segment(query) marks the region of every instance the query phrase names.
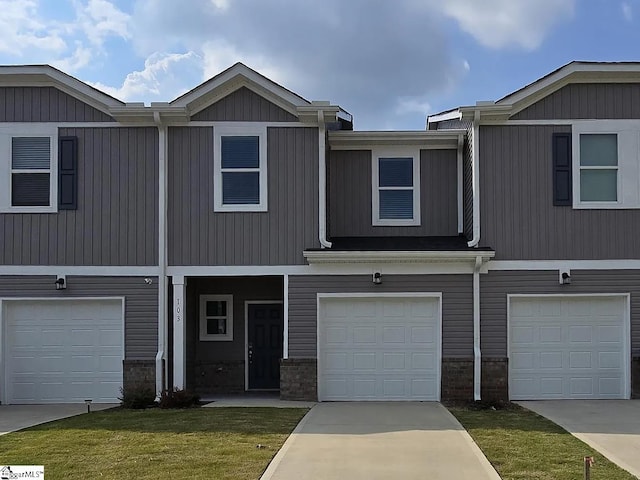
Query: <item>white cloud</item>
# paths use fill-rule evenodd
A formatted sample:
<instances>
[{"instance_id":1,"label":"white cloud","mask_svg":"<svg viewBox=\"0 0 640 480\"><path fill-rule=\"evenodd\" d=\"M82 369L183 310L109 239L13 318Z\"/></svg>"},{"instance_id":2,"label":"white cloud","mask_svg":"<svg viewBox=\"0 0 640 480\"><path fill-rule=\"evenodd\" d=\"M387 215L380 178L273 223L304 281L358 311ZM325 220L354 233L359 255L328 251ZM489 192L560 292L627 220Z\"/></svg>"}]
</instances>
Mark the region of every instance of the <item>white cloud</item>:
<instances>
[{"instance_id":1,"label":"white cloud","mask_svg":"<svg viewBox=\"0 0 640 480\"><path fill-rule=\"evenodd\" d=\"M534 50L539 47L550 29L562 20L572 17L576 0L485 0L481 1L473 0L428 0L429 7L437 9L443 14L456 20L461 29L472 36L485 47L497 49L519 47L528 50Z\"/></svg>"},{"instance_id":2,"label":"white cloud","mask_svg":"<svg viewBox=\"0 0 640 480\"><path fill-rule=\"evenodd\" d=\"M399 115L404 115L414 113L418 113L426 116L426 115L432 111L432 108L430 104L426 99L417 97L401 97L397 99L396 109L395 107L395 113Z\"/></svg>"},{"instance_id":3,"label":"white cloud","mask_svg":"<svg viewBox=\"0 0 640 480\"><path fill-rule=\"evenodd\" d=\"M281 83L286 82L293 72L286 72L281 68L277 67L272 60L265 56L261 55L253 55L239 51L236 47L224 40L208 41L202 46L203 66L203 80L206 80L218 74L237 62L241 62L260 73L271 80L277 83Z\"/></svg>"},{"instance_id":4,"label":"white cloud","mask_svg":"<svg viewBox=\"0 0 640 480\"><path fill-rule=\"evenodd\" d=\"M211 0L211 2L214 6L215 7L220 10L227 10L229 7L229 0Z\"/></svg>"},{"instance_id":5,"label":"white cloud","mask_svg":"<svg viewBox=\"0 0 640 480\"><path fill-rule=\"evenodd\" d=\"M0 48L0 52L19 57L24 55L26 51L33 50L56 54L64 52L67 47L66 43L55 26L52 22L47 23L39 18L38 11L38 2L34 0L0 0Z\"/></svg>"},{"instance_id":6,"label":"white cloud","mask_svg":"<svg viewBox=\"0 0 640 480\"><path fill-rule=\"evenodd\" d=\"M193 51L181 54L177 53L170 54L156 53L150 56L145 62L143 70L133 72L127 75L121 87L114 87L99 83L88 83L100 90L119 99L126 101L169 101L196 85L190 84L184 85L188 77L185 72L200 68L201 60Z\"/></svg>"},{"instance_id":7,"label":"white cloud","mask_svg":"<svg viewBox=\"0 0 640 480\"><path fill-rule=\"evenodd\" d=\"M123 12L110 2L106 0L89 0L87 4L76 3L76 8L77 22L90 42L94 45L101 47L108 36L118 36L124 39L130 38L129 27L131 17L127 14Z\"/></svg>"},{"instance_id":8,"label":"white cloud","mask_svg":"<svg viewBox=\"0 0 640 480\"><path fill-rule=\"evenodd\" d=\"M630 22L633 21L633 11L631 5L627 2L622 2L621 6L623 15L626 20Z\"/></svg>"},{"instance_id":9,"label":"white cloud","mask_svg":"<svg viewBox=\"0 0 640 480\"><path fill-rule=\"evenodd\" d=\"M93 53L91 49L84 46L79 42L77 42L75 51L69 56L52 62L51 64L55 67L67 73L73 73L87 66L91 61L93 57Z\"/></svg>"}]
</instances>

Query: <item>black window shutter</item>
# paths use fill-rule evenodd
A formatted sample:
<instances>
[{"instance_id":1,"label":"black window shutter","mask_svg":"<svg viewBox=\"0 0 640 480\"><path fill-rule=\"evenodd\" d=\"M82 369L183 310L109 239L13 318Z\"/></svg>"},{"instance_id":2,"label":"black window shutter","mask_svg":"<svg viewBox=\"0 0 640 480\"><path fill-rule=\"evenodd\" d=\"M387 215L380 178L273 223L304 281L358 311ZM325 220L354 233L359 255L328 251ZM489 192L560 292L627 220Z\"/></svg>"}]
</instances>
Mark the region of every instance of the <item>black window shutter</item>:
<instances>
[{"instance_id":1,"label":"black window shutter","mask_svg":"<svg viewBox=\"0 0 640 480\"><path fill-rule=\"evenodd\" d=\"M74 136L59 137L59 161L58 176L59 180L58 189L58 210L77 210L78 184L78 139Z\"/></svg>"},{"instance_id":2,"label":"black window shutter","mask_svg":"<svg viewBox=\"0 0 640 480\"><path fill-rule=\"evenodd\" d=\"M553 206L572 206L572 148L571 133L553 133L553 148Z\"/></svg>"}]
</instances>

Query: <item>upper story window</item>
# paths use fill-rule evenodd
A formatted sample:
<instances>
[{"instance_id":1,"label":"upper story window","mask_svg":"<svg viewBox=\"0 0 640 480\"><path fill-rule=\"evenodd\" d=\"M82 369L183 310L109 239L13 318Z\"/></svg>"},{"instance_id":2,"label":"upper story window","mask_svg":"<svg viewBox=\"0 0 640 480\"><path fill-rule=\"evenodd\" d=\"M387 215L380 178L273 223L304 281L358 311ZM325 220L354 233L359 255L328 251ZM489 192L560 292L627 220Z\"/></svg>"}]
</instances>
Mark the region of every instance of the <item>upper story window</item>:
<instances>
[{"instance_id":1,"label":"upper story window","mask_svg":"<svg viewBox=\"0 0 640 480\"><path fill-rule=\"evenodd\" d=\"M222 212L229 211L267 211L267 138L266 127L256 126L215 126L214 131L214 210Z\"/></svg>"},{"instance_id":2,"label":"upper story window","mask_svg":"<svg viewBox=\"0 0 640 480\"><path fill-rule=\"evenodd\" d=\"M57 192L57 129L49 127L42 128L26 125L23 126L0 127L0 181L4 186L0 191L0 211L16 213L43 212L54 212L58 209L56 204Z\"/></svg>"},{"instance_id":3,"label":"upper story window","mask_svg":"<svg viewBox=\"0 0 640 480\"><path fill-rule=\"evenodd\" d=\"M415 149L400 148L396 149L381 149L372 151L372 222L374 226L415 226L420 225L420 189L419 150Z\"/></svg>"},{"instance_id":4,"label":"upper story window","mask_svg":"<svg viewBox=\"0 0 640 480\"><path fill-rule=\"evenodd\" d=\"M618 159L617 134L580 134L580 202L618 202Z\"/></svg>"},{"instance_id":5,"label":"upper story window","mask_svg":"<svg viewBox=\"0 0 640 480\"><path fill-rule=\"evenodd\" d=\"M640 208L640 133L640 121L626 121L610 120L608 121L592 121L576 122L573 126L573 187L574 195L573 202L574 208L603 208L607 209L624 208Z\"/></svg>"}]
</instances>

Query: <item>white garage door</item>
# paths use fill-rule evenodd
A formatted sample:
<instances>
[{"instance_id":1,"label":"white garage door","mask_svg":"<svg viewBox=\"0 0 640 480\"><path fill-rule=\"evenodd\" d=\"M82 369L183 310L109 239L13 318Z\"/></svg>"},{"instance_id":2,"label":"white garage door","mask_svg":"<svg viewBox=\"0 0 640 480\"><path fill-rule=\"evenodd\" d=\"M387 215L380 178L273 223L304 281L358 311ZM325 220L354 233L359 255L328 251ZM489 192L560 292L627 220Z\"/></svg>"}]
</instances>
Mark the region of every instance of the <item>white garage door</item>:
<instances>
[{"instance_id":1,"label":"white garage door","mask_svg":"<svg viewBox=\"0 0 640 480\"><path fill-rule=\"evenodd\" d=\"M319 399L324 401L363 400L439 400L440 390L440 297L408 298L320 298L319 333Z\"/></svg>"},{"instance_id":2,"label":"white garage door","mask_svg":"<svg viewBox=\"0 0 640 480\"><path fill-rule=\"evenodd\" d=\"M122 362L124 353L122 300L58 300L54 301L7 301L5 313L7 338L5 344L7 403L24 404L51 403L80 403L89 398L96 402L117 402L123 377Z\"/></svg>"},{"instance_id":3,"label":"white garage door","mask_svg":"<svg viewBox=\"0 0 640 480\"><path fill-rule=\"evenodd\" d=\"M510 397L515 400L534 399L597 399L626 398L628 381L628 328L626 320L626 297L594 296L568 297L512 297L510 301L510 342L509 379Z\"/></svg>"}]
</instances>

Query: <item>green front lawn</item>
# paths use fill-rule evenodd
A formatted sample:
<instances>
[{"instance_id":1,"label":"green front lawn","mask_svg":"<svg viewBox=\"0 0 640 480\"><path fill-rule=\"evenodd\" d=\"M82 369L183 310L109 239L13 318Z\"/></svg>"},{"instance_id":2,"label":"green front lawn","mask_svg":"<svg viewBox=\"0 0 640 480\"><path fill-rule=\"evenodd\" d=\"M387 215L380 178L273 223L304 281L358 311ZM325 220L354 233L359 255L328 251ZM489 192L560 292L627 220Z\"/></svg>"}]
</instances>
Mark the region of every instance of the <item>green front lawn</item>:
<instances>
[{"instance_id":1,"label":"green front lawn","mask_svg":"<svg viewBox=\"0 0 640 480\"><path fill-rule=\"evenodd\" d=\"M196 408L185 410L128 410L116 409L77 416L5 435L0 437L0 458L3 465L44 465L46 479L120 479L127 478L144 479L173 478L234 480L259 478L272 458L307 411L303 409L253 408Z\"/></svg>"},{"instance_id":2,"label":"green front lawn","mask_svg":"<svg viewBox=\"0 0 640 480\"><path fill-rule=\"evenodd\" d=\"M634 476L621 469L588 446L551 421L525 409L515 405L510 408L502 410L474 410L463 408L450 408L450 410L467 430L483 452L499 473L503 480L576 480L583 479L583 457L594 456L595 464L591 470L591 480L635 480Z\"/></svg>"}]
</instances>

